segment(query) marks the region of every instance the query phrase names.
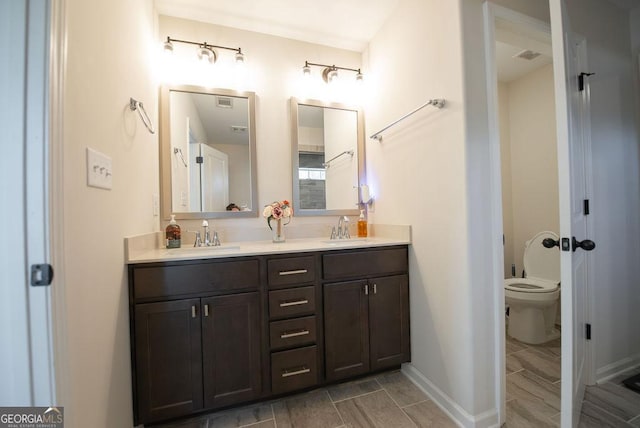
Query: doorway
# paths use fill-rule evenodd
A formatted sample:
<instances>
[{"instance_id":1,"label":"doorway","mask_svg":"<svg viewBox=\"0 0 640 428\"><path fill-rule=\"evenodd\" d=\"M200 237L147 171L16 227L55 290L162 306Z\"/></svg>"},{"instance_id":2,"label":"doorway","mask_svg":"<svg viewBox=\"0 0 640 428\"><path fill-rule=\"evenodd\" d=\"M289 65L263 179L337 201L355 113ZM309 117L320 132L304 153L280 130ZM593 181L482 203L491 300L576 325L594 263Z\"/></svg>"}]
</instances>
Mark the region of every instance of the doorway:
<instances>
[{"instance_id":1,"label":"doorway","mask_svg":"<svg viewBox=\"0 0 640 428\"><path fill-rule=\"evenodd\" d=\"M528 287L522 291L505 291L506 420L519 426L547 426L560 423L561 344L558 307L559 303L560 261L559 247L544 249L539 241L547 237L557 240L559 232L558 179L553 61L550 32L546 29L513 24L507 17L495 17L495 60L501 166L502 206L504 245L504 279L510 279L510 288ZM554 290L535 294L528 292L534 277L549 280ZM518 303L521 299L532 295L548 297L546 302ZM545 309L532 309L533 305L547 304ZM535 310L539 318L534 322L530 315Z\"/></svg>"}]
</instances>

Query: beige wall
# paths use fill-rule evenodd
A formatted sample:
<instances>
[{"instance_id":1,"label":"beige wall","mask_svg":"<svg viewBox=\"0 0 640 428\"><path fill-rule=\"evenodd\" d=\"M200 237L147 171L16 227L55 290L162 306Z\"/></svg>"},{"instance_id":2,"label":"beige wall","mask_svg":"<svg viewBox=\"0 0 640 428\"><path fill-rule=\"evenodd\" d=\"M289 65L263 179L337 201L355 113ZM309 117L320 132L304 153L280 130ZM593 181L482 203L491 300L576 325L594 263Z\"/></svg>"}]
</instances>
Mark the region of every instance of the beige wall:
<instances>
[{"instance_id":1,"label":"beige wall","mask_svg":"<svg viewBox=\"0 0 640 428\"><path fill-rule=\"evenodd\" d=\"M153 47L154 17L151 1L101 1L67 0L66 5L66 20L68 35L66 86L64 96L64 195L53 195L64 200L64 242L66 314L58 314L66 323L70 397L62 397L67 425L72 428L88 426L108 428L132 426L132 413L127 274L124 262L123 236L158 230L158 218L152 214L152 195L158 193L158 137L149 133L135 113L129 110L129 97L143 102L157 128L157 86L151 78L150 55ZM113 189L109 191L86 187L86 147L91 147L111 157L113 161Z\"/></svg>"},{"instance_id":2,"label":"beige wall","mask_svg":"<svg viewBox=\"0 0 640 428\"><path fill-rule=\"evenodd\" d=\"M511 277L511 267L514 262L513 244L513 219L511 161L510 125L509 114L509 86L505 83L499 83L498 88L498 96L500 139L501 173L502 183L502 206L504 245L504 277L507 278Z\"/></svg>"},{"instance_id":3,"label":"beige wall","mask_svg":"<svg viewBox=\"0 0 640 428\"><path fill-rule=\"evenodd\" d=\"M557 156L553 65L548 65L507 84L499 84L501 156L502 155L503 216L505 243L505 277L511 277L511 264L515 263L517 276L521 275L524 268L523 259L525 242L541 231L548 230L559 234L558 187Z\"/></svg>"},{"instance_id":4,"label":"beige wall","mask_svg":"<svg viewBox=\"0 0 640 428\"><path fill-rule=\"evenodd\" d=\"M473 352L469 332L474 330L471 314L472 303L467 250L469 245L467 223L468 219L464 117L465 104L462 81L460 6L458 1L424 0L404 0L370 44L367 54L367 84L373 88L370 101L366 106L368 136L432 98L446 97L447 107L441 110L427 108L385 132L381 143L374 140L367 140L368 179L372 195L376 197L375 210L368 218L373 223L412 224L412 245L410 251L410 281L412 367L442 395L435 398L442 404L449 405L453 403L465 412L475 415Z\"/></svg>"}]
</instances>

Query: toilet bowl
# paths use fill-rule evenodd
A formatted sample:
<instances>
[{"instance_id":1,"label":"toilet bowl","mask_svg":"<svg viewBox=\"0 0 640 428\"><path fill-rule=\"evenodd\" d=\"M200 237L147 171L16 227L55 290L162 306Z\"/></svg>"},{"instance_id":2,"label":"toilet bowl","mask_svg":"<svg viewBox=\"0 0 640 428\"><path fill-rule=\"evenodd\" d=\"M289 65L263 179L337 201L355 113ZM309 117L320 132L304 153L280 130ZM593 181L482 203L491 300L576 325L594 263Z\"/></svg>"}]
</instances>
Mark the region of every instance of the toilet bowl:
<instances>
[{"instance_id":1,"label":"toilet bowl","mask_svg":"<svg viewBox=\"0 0 640 428\"><path fill-rule=\"evenodd\" d=\"M542 245L542 241L548 237L558 241L558 235L552 232L546 231L537 234L525 244L524 259L525 278L511 278L504 281L506 304L509 308L509 318L507 332L510 336L522 342L530 344L540 344L558 338L561 334L555 327L557 306L560 294L560 257L558 247L546 248Z\"/></svg>"}]
</instances>

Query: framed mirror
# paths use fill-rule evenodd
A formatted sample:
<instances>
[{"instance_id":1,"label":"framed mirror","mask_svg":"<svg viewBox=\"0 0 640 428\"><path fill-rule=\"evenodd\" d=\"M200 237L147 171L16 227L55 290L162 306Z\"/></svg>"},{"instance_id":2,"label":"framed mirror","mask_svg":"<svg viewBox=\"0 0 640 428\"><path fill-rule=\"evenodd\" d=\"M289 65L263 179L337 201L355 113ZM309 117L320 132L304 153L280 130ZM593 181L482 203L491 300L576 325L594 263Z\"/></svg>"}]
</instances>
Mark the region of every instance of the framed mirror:
<instances>
[{"instance_id":1,"label":"framed mirror","mask_svg":"<svg viewBox=\"0 0 640 428\"><path fill-rule=\"evenodd\" d=\"M162 86L160 97L160 165L162 218L167 219L174 213L177 219L226 218L256 217L258 213L257 203L255 129L255 94L251 92L241 92L184 85Z\"/></svg>"},{"instance_id":2,"label":"framed mirror","mask_svg":"<svg viewBox=\"0 0 640 428\"><path fill-rule=\"evenodd\" d=\"M364 139L364 116L361 108L341 104L291 98L292 130L293 202L295 215L358 215L358 196L359 185L366 182Z\"/></svg>"}]
</instances>

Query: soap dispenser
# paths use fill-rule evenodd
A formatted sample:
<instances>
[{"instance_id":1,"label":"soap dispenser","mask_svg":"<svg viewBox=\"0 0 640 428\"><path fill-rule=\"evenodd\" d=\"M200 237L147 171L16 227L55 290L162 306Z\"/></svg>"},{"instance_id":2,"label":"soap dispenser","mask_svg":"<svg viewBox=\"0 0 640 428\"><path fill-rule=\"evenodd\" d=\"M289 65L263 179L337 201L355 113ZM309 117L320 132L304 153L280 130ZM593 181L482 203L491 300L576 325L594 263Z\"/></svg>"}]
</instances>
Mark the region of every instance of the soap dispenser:
<instances>
[{"instance_id":1,"label":"soap dispenser","mask_svg":"<svg viewBox=\"0 0 640 428\"><path fill-rule=\"evenodd\" d=\"M168 226L166 228L166 248L180 248L181 244L181 230L179 224L178 226L175 219L175 215L171 215L171 219Z\"/></svg>"},{"instance_id":2,"label":"soap dispenser","mask_svg":"<svg viewBox=\"0 0 640 428\"><path fill-rule=\"evenodd\" d=\"M360 215L357 224L357 236L360 238L366 238L367 236L367 221L364 214L364 210L360 210Z\"/></svg>"}]
</instances>

